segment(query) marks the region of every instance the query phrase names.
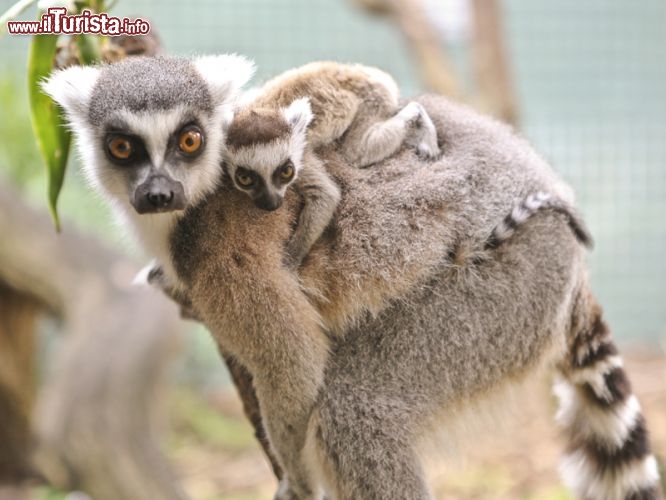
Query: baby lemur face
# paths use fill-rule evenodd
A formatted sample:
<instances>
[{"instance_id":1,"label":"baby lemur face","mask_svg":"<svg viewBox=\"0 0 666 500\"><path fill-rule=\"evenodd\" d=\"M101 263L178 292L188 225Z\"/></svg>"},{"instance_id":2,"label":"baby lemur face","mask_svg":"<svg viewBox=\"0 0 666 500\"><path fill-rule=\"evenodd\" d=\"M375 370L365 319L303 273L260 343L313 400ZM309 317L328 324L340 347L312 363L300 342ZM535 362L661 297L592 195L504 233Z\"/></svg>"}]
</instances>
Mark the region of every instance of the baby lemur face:
<instances>
[{"instance_id":1,"label":"baby lemur face","mask_svg":"<svg viewBox=\"0 0 666 500\"><path fill-rule=\"evenodd\" d=\"M44 90L63 107L75 133L88 179L115 203L139 214L149 214L178 211L196 202L215 188L221 177L221 158L224 116L231 112L231 104L240 87L252 76L253 65L242 57L225 55L204 57L192 60L175 58L131 58L116 64L96 67L74 67L54 73L44 84Z\"/></svg>"},{"instance_id":2,"label":"baby lemur face","mask_svg":"<svg viewBox=\"0 0 666 500\"><path fill-rule=\"evenodd\" d=\"M226 169L228 174L236 188L250 196L257 207L266 210L275 210L281 206L286 190L297 178L299 172L302 168L303 154L306 144L307 127L313 118L308 99L298 99L285 109L246 109L239 112L228 127L226 143L227 147Z\"/></svg>"}]
</instances>

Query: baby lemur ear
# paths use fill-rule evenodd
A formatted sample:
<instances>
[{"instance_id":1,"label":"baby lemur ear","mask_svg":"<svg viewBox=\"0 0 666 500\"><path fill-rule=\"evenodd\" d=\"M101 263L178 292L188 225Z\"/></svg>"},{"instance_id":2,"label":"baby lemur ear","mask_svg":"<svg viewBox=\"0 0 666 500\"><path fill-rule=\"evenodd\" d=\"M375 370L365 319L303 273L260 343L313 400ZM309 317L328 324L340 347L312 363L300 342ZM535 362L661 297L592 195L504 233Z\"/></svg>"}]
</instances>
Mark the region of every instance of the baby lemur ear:
<instances>
[{"instance_id":1,"label":"baby lemur ear","mask_svg":"<svg viewBox=\"0 0 666 500\"><path fill-rule=\"evenodd\" d=\"M196 69L208 85L216 105L220 105L235 99L239 95L241 88L253 77L255 70L255 66L252 61L242 56L234 54L224 54L226 55L203 56L196 58L194 62Z\"/></svg>"},{"instance_id":2,"label":"baby lemur ear","mask_svg":"<svg viewBox=\"0 0 666 500\"><path fill-rule=\"evenodd\" d=\"M307 98L301 98L294 101L287 107L282 109L283 116L295 132L303 132L311 122L314 117L311 109L310 100Z\"/></svg>"},{"instance_id":3,"label":"baby lemur ear","mask_svg":"<svg viewBox=\"0 0 666 500\"><path fill-rule=\"evenodd\" d=\"M92 66L73 66L66 69L54 71L48 78L41 83L41 87L43 92L48 95L62 107L70 118L82 121L86 120L91 97L95 85L99 76L100 68Z\"/></svg>"}]
</instances>

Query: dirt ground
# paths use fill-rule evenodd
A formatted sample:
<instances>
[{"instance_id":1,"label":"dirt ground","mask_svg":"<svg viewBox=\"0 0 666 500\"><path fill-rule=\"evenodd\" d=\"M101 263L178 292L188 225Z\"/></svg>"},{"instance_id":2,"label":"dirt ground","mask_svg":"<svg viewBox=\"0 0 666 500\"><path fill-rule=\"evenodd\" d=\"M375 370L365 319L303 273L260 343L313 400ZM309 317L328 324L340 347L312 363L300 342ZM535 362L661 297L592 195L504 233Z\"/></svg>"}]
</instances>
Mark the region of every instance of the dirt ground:
<instances>
[{"instance_id":1,"label":"dirt ground","mask_svg":"<svg viewBox=\"0 0 666 500\"><path fill-rule=\"evenodd\" d=\"M495 500L561 500L571 498L558 480L557 465L561 444L553 418L556 402L544 377L532 381L512 396L510 408L502 412L501 425L493 424L472 433L473 437L451 452L449 444L441 440L430 446L445 453L428 454L426 462L430 483L437 498L460 500L490 499ZM189 493L197 500L258 500L271 498L275 487L273 476L258 447L254 443L249 426L243 421L239 404L232 390L209 395L205 402L175 401L174 434L170 448ZM625 356L629 374L643 407L651 433L653 446L663 468L666 458L666 354L632 350L630 356ZM200 410L194 418L190 412L198 403Z\"/></svg>"}]
</instances>

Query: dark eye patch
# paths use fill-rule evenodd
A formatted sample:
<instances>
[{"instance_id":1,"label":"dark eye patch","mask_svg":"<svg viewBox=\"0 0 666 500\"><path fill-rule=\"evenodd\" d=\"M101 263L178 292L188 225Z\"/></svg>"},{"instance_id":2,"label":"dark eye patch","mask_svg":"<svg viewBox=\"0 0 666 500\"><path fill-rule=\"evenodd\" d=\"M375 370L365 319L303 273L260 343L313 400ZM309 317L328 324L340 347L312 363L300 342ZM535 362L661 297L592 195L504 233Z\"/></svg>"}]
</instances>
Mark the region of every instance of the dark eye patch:
<instances>
[{"instance_id":1,"label":"dark eye patch","mask_svg":"<svg viewBox=\"0 0 666 500\"><path fill-rule=\"evenodd\" d=\"M145 162L149 157L143 141L140 137L126 132L110 129L106 134L104 140L104 150L107 157L111 162L119 166L135 166ZM127 157L118 157L118 144L122 144L122 151L128 151Z\"/></svg>"},{"instance_id":2,"label":"dark eye patch","mask_svg":"<svg viewBox=\"0 0 666 500\"><path fill-rule=\"evenodd\" d=\"M197 120L193 118L185 120L173 131L169 137L167 145L167 154L177 154L182 159L186 161L192 161L195 159L204 151L206 142L206 135L203 129ZM179 143L181 134L188 130L197 130L201 135L202 145L195 154L185 154L180 150Z\"/></svg>"},{"instance_id":3,"label":"dark eye patch","mask_svg":"<svg viewBox=\"0 0 666 500\"><path fill-rule=\"evenodd\" d=\"M234 172L235 180L236 184L243 189L247 191L252 191L263 186L263 180L260 175L251 169L238 166Z\"/></svg>"},{"instance_id":4,"label":"dark eye patch","mask_svg":"<svg viewBox=\"0 0 666 500\"><path fill-rule=\"evenodd\" d=\"M275 169L272 175L272 181L275 186L281 186L289 183L294 179L295 175L295 168L293 162L288 158L284 163Z\"/></svg>"}]
</instances>

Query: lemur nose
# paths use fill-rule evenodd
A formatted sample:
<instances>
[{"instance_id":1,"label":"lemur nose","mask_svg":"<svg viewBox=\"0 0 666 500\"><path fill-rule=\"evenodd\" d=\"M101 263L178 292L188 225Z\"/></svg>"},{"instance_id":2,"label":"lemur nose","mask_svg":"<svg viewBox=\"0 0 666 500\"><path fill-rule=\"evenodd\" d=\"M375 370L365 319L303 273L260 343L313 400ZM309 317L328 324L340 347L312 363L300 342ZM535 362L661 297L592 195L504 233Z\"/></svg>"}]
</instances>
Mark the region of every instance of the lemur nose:
<instances>
[{"instance_id":1,"label":"lemur nose","mask_svg":"<svg viewBox=\"0 0 666 500\"><path fill-rule=\"evenodd\" d=\"M158 213L184 209L186 205L186 198L182 184L164 175L153 175L136 188L134 195L131 199L132 204L139 214L148 213Z\"/></svg>"},{"instance_id":2,"label":"lemur nose","mask_svg":"<svg viewBox=\"0 0 666 500\"><path fill-rule=\"evenodd\" d=\"M150 190L147 194L148 201L154 206L160 208L166 207L173 199L174 195L173 191L164 192L159 190Z\"/></svg>"}]
</instances>

